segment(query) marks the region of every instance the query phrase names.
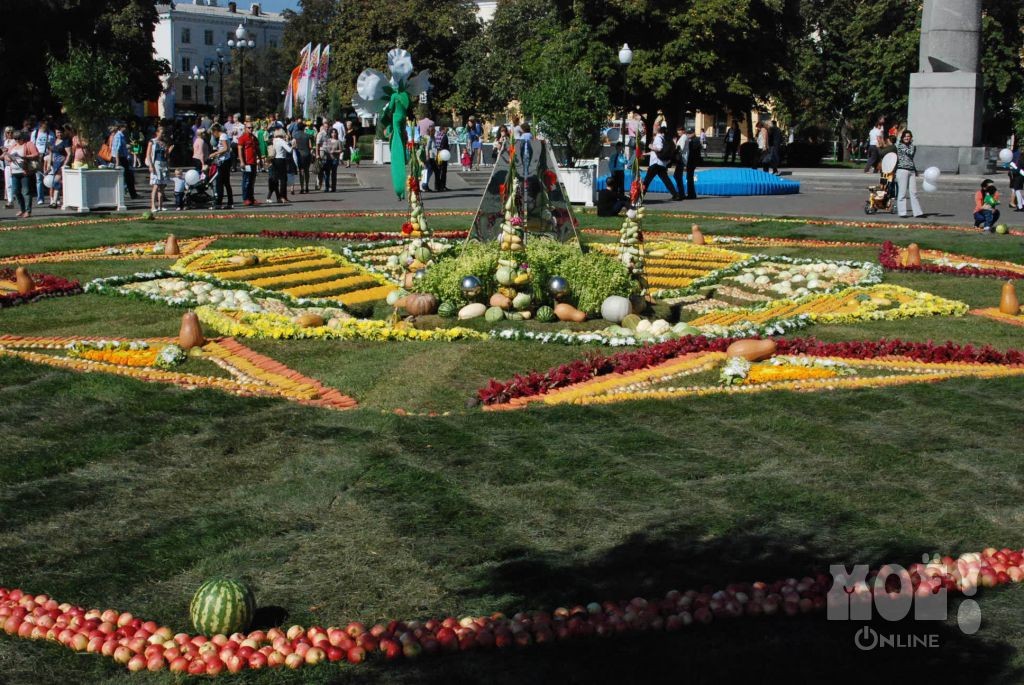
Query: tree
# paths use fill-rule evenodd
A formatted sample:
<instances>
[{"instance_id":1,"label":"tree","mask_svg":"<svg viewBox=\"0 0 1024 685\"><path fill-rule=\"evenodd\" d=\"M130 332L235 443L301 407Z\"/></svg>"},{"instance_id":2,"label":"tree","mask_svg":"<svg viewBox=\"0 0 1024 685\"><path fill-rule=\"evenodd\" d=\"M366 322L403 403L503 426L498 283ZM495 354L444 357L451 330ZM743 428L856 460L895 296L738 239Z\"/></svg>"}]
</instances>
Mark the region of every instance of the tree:
<instances>
[{"instance_id":1,"label":"tree","mask_svg":"<svg viewBox=\"0 0 1024 685\"><path fill-rule=\"evenodd\" d=\"M127 110L126 94L130 86L128 76L115 61L103 53L79 47L73 47L65 60L58 60L51 56L48 66L48 74L50 86L79 135L85 139L90 150L95 153L105 139L105 124L115 117L123 116Z\"/></svg>"}]
</instances>

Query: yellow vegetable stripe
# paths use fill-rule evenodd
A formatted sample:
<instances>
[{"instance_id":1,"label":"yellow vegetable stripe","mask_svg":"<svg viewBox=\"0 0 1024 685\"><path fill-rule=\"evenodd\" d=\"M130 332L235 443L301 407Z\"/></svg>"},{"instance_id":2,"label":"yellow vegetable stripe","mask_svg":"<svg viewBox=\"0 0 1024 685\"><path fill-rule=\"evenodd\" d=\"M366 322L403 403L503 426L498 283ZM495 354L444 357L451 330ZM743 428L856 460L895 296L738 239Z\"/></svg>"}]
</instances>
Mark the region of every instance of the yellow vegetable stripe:
<instances>
[{"instance_id":1,"label":"yellow vegetable stripe","mask_svg":"<svg viewBox=\"0 0 1024 685\"><path fill-rule=\"evenodd\" d=\"M1019 326L1024 326L1024 314L1013 315L1004 313L997 308L985 308L983 309L973 310L969 313L973 315L988 318L1003 323Z\"/></svg>"},{"instance_id":2,"label":"yellow vegetable stripe","mask_svg":"<svg viewBox=\"0 0 1024 685\"><path fill-rule=\"evenodd\" d=\"M364 274L359 275L325 282L293 287L282 289L285 293L294 297L306 297L312 295L327 295L355 289L378 282Z\"/></svg>"},{"instance_id":3,"label":"yellow vegetable stripe","mask_svg":"<svg viewBox=\"0 0 1024 685\"><path fill-rule=\"evenodd\" d=\"M328 258L316 258L279 264L242 268L234 270L204 270L204 273L210 273L224 280L246 280L290 273L300 273L306 270L339 266L339 260Z\"/></svg>"},{"instance_id":4,"label":"yellow vegetable stripe","mask_svg":"<svg viewBox=\"0 0 1024 685\"><path fill-rule=\"evenodd\" d=\"M398 288L393 285L383 285L376 287L352 292L337 296L326 298L336 300L346 305L354 305L384 299L393 291Z\"/></svg>"},{"instance_id":5,"label":"yellow vegetable stripe","mask_svg":"<svg viewBox=\"0 0 1024 685\"><path fill-rule=\"evenodd\" d=\"M279 286L314 282L320 280L334 278L359 273L355 267L335 267L270 277L247 280L248 284L255 287L272 288Z\"/></svg>"}]
</instances>

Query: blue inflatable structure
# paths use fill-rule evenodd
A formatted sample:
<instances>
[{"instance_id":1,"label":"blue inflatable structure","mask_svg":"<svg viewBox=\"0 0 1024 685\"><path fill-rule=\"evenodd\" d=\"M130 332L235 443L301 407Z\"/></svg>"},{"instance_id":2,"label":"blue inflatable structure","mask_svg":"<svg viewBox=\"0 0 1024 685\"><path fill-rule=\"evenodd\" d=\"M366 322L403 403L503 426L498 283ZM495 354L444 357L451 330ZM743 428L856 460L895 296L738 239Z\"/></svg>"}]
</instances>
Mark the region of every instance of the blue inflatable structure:
<instances>
[{"instance_id":1,"label":"blue inflatable structure","mask_svg":"<svg viewBox=\"0 0 1024 685\"><path fill-rule=\"evenodd\" d=\"M742 196L798 194L800 190L800 182L792 180L784 179L761 170L745 168L711 168L703 170L698 170L695 175L697 196ZM649 193L668 193L660 178L654 178L648 190ZM605 189L607 176L598 177L597 190ZM632 182L632 176L628 171L625 177L627 190ZM686 194L685 181L684 177L684 188L679 190L681 194ZM643 172L640 178L645 177Z\"/></svg>"}]
</instances>

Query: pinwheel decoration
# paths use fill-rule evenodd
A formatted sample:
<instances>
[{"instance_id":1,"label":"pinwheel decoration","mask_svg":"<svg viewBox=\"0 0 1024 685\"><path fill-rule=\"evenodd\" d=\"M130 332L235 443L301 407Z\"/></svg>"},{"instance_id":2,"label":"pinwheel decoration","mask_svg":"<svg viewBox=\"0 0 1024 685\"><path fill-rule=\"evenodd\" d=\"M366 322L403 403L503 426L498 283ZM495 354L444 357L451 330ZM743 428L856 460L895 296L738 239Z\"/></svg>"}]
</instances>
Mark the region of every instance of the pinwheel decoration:
<instances>
[{"instance_id":1,"label":"pinwheel decoration","mask_svg":"<svg viewBox=\"0 0 1024 685\"><path fill-rule=\"evenodd\" d=\"M366 69L358 77L356 87L357 94L351 103L361 117L381 116L386 123L384 136L389 140L391 151L391 171L393 186L398 198L404 198L406 187L406 116L412 102L431 87L429 70L423 70L412 78L413 66L412 57L408 51L396 48L388 52L388 67L391 74L390 78L378 70Z\"/></svg>"}]
</instances>

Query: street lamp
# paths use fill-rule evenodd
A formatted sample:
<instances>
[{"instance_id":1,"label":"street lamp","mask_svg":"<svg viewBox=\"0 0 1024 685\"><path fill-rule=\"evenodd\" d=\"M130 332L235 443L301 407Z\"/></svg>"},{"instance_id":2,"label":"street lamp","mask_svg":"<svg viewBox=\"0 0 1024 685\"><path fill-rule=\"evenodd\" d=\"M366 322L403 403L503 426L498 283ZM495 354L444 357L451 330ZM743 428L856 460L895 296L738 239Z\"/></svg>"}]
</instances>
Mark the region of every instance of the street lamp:
<instances>
[{"instance_id":1,"label":"street lamp","mask_svg":"<svg viewBox=\"0 0 1024 685\"><path fill-rule=\"evenodd\" d=\"M223 77L225 69L230 62L229 57L224 54L223 45L218 45L216 49L216 66L219 72L219 80L220 100L219 113L221 122L225 122L224 89ZM210 68L214 67L214 63L211 63Z\"/></svg>"},{"instance_id":2,"label":"street lamp","mask_svg":"<svg viewBox=\"0 0 1024 685\"><path fill-rule=\"evenodd\" d=\"M228 47L239 51L238 55L240 79L239 84L239 112L242 116L243 122L245 118L244 81L244 50L255 48L255 41L248 38L248 32L242 24L239 24L235 32L235 39L228 41Z\"/></svg>"},{"instance_id":3,"label":"street lamp","mask_svg":"<svg viewBox=\"0 0 1024 685\"><path fill-rule=\"evenodd\" d=\"M620 131L620 137L625 145L626 140L626 119L628 111L628 85L627 76L628 68L633 59L633 52L625 42L618 52L619 63L623 66L623 105L624 109ZM627 148L626 154L628 159L629 153Z\"/></svg>"},{"instance_id":4,"label":"street lamp","mask_svg":"<svg viewBox=\"0 0 1024 685\"><path fill-rule=\"evenodd\" d=\"M202 86L202 82L206 80L206 77L204 73L200 72L198 65L194 65L191 73L188 77L194 84L196 94L193 100L198 104L200 100L199 93Z\"/></svg>"}]
</instances>

